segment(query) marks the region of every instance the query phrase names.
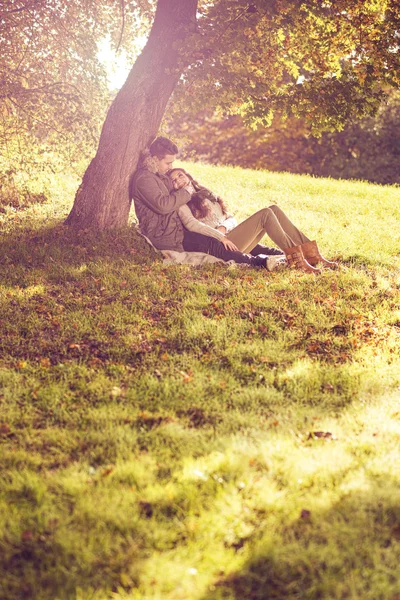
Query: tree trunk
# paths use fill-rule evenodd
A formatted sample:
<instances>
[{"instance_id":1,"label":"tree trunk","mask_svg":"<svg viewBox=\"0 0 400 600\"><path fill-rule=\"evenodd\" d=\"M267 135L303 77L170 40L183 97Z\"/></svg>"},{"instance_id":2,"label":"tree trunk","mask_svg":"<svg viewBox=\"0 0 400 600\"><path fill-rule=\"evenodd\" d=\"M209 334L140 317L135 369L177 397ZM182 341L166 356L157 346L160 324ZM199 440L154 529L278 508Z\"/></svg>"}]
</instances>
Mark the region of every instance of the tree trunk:
<instances>
[{"instance_id":1,"label":"tree trunk","mask_svg":"<svg viewBox=\"0 0 400 600\"><path fill-rule=\"evenodd\" d=\"M195 32L197 0L158 0L156 14L147 44L131 70L125 83L112 103L103 126L97 152L86 171L81 184L77 191L73 207L65 223L77 229L89 228L101 230L122 227L127 224L131 202L129 195L129 180L136 167L141 152L156 136L168 101L181 75L182 67L179 63L179 55L184 46L187 36Z\"/></svg>"}]
</instances>

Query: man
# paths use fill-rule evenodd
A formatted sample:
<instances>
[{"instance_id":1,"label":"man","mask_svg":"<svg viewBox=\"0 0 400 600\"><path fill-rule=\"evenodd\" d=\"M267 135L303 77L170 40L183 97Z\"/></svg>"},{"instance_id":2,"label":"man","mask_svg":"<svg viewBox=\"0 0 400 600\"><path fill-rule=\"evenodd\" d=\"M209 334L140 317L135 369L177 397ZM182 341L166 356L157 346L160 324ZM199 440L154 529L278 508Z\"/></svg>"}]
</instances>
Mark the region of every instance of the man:
<instances>
[{"instance_id":1,"label":"man","mask_svg":"<svg viewBox=\"0 0 400 600\"><path fill-rule=\"evenodd\" d=\"M168 178L165 174L171 168L178 150L177 146L170 140L164 137L158 137L153 142L148 151L143 153L141 162L131 181L131 196L133 197L136 214L139 222L141 232L148 237L155 247L161 250L172 250L183 251L183 226L177 212L178 208L190 201L191 193L185 188L173 190Z\"/></svg>"},{"instance_id":2,"label":"man","mask_svg":"<svg viewBox=\"0 0 400 600\"><path fill-rule=\"evenodd\" d=\"M148 237L154 246L161 250L170 250L208 253L226 261L232 260L238 263L246 263L254 266L267 267L267 255L253 256L239 252L234 244L227 239L222 242L217 239L185 230L178 214L178 209L189 201L193 190L190 183L179 189L174 189L166 173L171 169L178 150L177 146L170 140L164 137L158 137L151 144L148 151L143 154L141 162L131 181L131 192L141 232Z\"/></svg>"}]
</instances>

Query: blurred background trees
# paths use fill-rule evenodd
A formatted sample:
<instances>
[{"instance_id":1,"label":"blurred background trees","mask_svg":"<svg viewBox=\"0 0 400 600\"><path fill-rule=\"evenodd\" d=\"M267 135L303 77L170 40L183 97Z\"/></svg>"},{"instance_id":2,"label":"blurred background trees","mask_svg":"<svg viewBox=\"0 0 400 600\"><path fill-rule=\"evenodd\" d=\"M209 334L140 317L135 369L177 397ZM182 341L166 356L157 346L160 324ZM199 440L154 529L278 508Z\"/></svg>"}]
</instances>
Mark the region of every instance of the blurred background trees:
<instances>
[{"instance_id":1,"label":"blurred background trees","mask_svg":"<svg viewBox=\"0 0 400 600\"><path fill-rule=\"evenodd\" d=\"M400 183L400 93L392 91L387 99L383 100L376 115L354 120L344 127L342 131L322 132L319 137L315 137L305 119L295 118L284 119L278 115L274 117L271 126L252 129L245 125L240 115L228 115L222 116L215 112L204 110L199 114L174 115L166 121L166 130L184 149L183 156L213 164L227 164L256 169L262 169L345 179L359 179L381 184Z\"/></svg>"}]
</instances>

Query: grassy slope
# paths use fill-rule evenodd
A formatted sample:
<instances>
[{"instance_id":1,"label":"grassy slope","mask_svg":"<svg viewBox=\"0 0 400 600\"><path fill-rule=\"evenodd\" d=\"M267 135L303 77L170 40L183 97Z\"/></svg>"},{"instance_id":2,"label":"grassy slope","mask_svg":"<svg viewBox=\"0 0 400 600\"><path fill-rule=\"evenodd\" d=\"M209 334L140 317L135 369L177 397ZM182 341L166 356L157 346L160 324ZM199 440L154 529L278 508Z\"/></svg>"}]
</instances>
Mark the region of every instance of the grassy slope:
<instances>
[{"instance_id":1,"label":"grassy slope","mask_svg":"<svg viewBox=\"0 0 400 600\"><path fill-rule=\"evenodd\" d=\"M131 231L94 237L82 232L78 237L58 226L71 200L72 187L58 190L51 205L0 215L4 233L0 241L0 441L1 445L0 536L0 597L4 600L23 598L62 599L264 600L268 598L389 599L399 598L400 520L399 462L400 416L400 271L400 189L227 168L215 168L189 164L194 174L227 199L241 219L272 201L279 203L309 235L318 239L324 252L343 261L341 272L325 272L317 278L294 272L269 273L249 269L165 267ZM333 434L323 439L312 435L312 431Z\"/></svg>"}]
</instances>

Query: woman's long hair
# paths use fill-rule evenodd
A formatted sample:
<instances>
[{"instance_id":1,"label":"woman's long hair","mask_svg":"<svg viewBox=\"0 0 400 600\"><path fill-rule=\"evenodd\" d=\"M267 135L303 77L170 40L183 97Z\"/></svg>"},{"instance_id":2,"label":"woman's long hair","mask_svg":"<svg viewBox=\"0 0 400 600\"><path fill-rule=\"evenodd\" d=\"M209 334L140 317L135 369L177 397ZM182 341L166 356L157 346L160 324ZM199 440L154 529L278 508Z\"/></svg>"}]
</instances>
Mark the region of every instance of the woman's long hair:
<instances>
[{"instance_id":1,"label":"woman's long hair","mask_svg":"<svg viewBox=\"0 0 400 600\"><path fill-rule=\"evenodd\" d=\"M201 219L206 218L210 211L210 207L207 206L206 200L216 203L218 203L224 216L227 217L228 213L227 207L223 199L215 194L211 191L200 184L186 171L182 168L175 168L168 171L168 176L171 176L173 172L182 172L189 178L195 190L195 194L192 195L191 199L187 204L196 219Z\"/></svg>"}]
</instances>

